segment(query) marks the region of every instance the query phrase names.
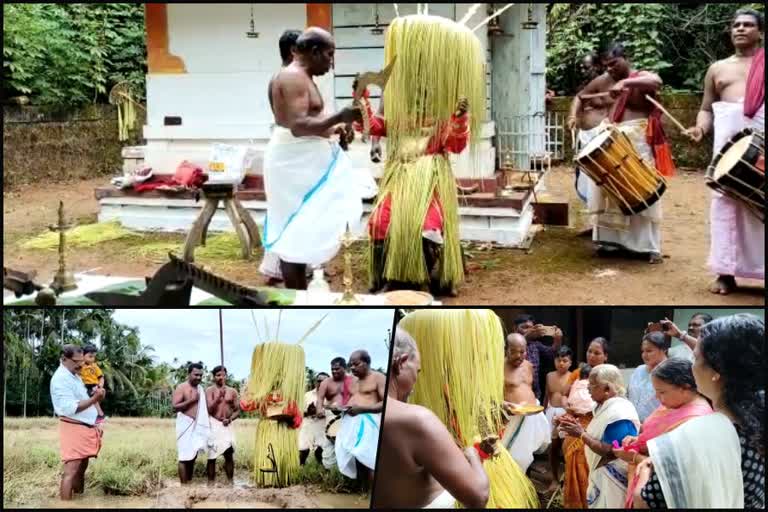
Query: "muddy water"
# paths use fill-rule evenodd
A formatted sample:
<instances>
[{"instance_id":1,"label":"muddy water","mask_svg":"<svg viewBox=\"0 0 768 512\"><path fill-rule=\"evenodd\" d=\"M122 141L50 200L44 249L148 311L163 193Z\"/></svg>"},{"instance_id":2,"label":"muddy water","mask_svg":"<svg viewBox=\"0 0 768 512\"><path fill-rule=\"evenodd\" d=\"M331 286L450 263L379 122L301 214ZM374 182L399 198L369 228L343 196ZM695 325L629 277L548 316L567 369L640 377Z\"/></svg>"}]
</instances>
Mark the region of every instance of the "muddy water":
<instances>
[{"instance_id":1,"label":"muddy water","mask_svg":"<svg viewBox=\"0 0 768 512\"><path fill-rule=\"evenodd\" d=\"M73 509L108 508L138 508L183 508L187 509L230 508L257 509L280 508L329 508L352 509L369 507L369 498L358 495L338 494L322 492L313 487L295 486L282 489L260 489L243 482L236 482L234 486L218 485L210 487L204 485L194 485L183 487L177 482L168 481L164 488L150 496L131 497L95 495L88 493L70 502L63 502L56 499L40 505L44 508Z\"/></svg>"}]
</instances>

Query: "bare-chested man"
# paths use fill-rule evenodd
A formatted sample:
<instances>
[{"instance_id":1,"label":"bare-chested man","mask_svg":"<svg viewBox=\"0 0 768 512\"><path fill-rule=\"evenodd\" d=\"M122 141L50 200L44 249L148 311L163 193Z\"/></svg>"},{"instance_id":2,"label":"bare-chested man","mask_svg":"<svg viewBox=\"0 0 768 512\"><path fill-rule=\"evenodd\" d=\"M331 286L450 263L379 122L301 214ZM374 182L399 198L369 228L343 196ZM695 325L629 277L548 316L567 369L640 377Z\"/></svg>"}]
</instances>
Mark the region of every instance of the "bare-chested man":
<instances>
[{"instance_id":1,"label":"bare-chested man","mask_svg":"<svg viewBox=\"0 0 768 512\"><path fill-rule=\"evenodd\" d=\"M760 47L764 34L764 15L748 8L736 12L730 28L730 34L735 53L726 59L718 61L711 65L705 77L703 101L695 125L686 132L697 143L714 128L714 155L719 154L725 143L737 133L746 128L765 130L765 95L764 48ZM709 288L712 293L727 295L737 289L736 277L743 278L765 279L764 223L741 202L713 190L710 211L710 242L709 267L718 276Z\"/></svg>"},{"instance_id":2,"label":"bare-chested man","mask_svg":"<svg viewBox=\"0 0 768 512\"><path fill-rule=\"evenodd\" d=\"M550 444L550 429L549 424L543 412L539 412L533 415L528 415L518 410L520 406L535 406L539 404L533 390L533 365L525 358L527 343L525 337L518 333L512 333L505 339L504 396L505 406L513 415L504 432L502 443L525 473L533 461L535 453L543 452Z\"/></svg>"},{"instance_id":3,"label":"bare-chested man","mask_svg":"<svg viewBox=\"0 0 768 512\"><path fill-rule=\"evenodd\" d=\"M459 448L446 428L433 412L424 407L406 403L420 371L420 357L415 341L403 329L397 328L395 335L390 368L391 373L385 419L386 427L382 429L382 450L377 467L377 478L373 496L373 508L389 509L414 508L453 508L456 502L469 509L480 509L485 507L489 497L490 485L478 453L473 447L463 449Z\"/></svg>"},{"instance_id":4,"label":"bare-chested man","mask_svg":"<svg viewBox=\"0 0 768 512\"><path fill-rule=\"evenodd\" d=\"M671 176L674 172L674 166L661 124L661 111L646 99L646 95L655 96L662 85L662 79L655 73L633 70L623 45L613 42L600 53L609 78L599 77L604 89L613 80L613 85L608 88L608 92L615 101L610 105L609 120L628 136L639 156L665 176ZM661 234L662 209L661 198L636 215L625 216L616 205L607 204L601 188L590 189L590 199L594 198L595 202L589 211L599 212L594 226L593 239L598 245L598 255L611 255L646 258L652 264L662 263Z\"/></svg>"},{"instance_id":5,"label":"bare-chested man","mask_svg":"<svg viewBox=\"0 0 768 512\"><path fill-rule=\"evenodd\" d=\"M335 444L336 457L340 472L351 478L362 478L364 474L372 482L375 466L379 435L379 426L385 391L386 375L370 369L371 359L367 351L358 349L350 355L350 368L355 378L352 382L351 395L343 414L340 431Z\"/></svg>"},{"instance_id":6,"label":"bare-chested man","mask_svg":"<svg viewBox=\"0 0 768 512\"><path fill-rule=\"evenodd\" d=\"M178 453L178 472L181 483L185 484L191 481L193 474L194 463L198 453L206 451L209 447L208 438L210 431L210 425L206 402L205 393L201 385L203 374L203 367L201 363L191 363L188 368L188 380L176 386L172 398L172 408L177 413L176 428L176 438Z\"/></svg>"},{"instance_id":7,"label":"bare-chested man","mask_svg":"<svg viewBox=\"0 0 768 512\"><path fill-rule=\"evenodd\" d=\"M213 370L214 384L206 389L206 399L210 420L213 446L209 448L207 468L208 481L212 483L215 479L216 459L222 455L224 456L224 468L228 482L232 484L234 472L234 450L235 446L234 431L231 424L240 414L239 400L237 391L233 388L226 385L227 369L223 366L216 366Z\"/></svg>"},{"instance_id":8,"label":"bare-chested man","mask_svg":"<svg viewBox=\"0 0 768 512\"><path fill-rule=\"evenodd\" d=\"M363 173L354 172L351 162L337 144L329 144L328 138L335 132L343 132L342 140L346 143L352 130L343 127L361 119L361 110L349 106L334 114L325 114L322 95L312 78L326 74L333 67L335 46L332 36L321 28L309 27L297 40L292 62L281 70L269 84L269 95L276 124L264 157L264 176L267 199L267 214L264 231L264 248L280 258L280 269L287 288L307 289L306 266L321 264L331 259L338 250L340 238L348 223L355 225L362 215ZM334 202L330 209L327 202Z\"/></svg>"},{"instance_id":9,"label":"bare-chested man","mask_svg":"<svg viewBox=\"0 0 768 512\"><path fill-rule=\"evenodd\" d=\"M578 131L576 138L578 144L574 149L577 155L600 131L600 125L608 116L613 100L607 93L615 83L609 74L604 73L598 56L588 55L582 60L582 71L589 79L588 83L577 94L572 101L567 122L568 129L572 131ZM578 196L588 205L591 179L578 167L576 167L575 185ZM604 93L605 96L590 97L590 95ZM592 234L591 228L587 233Z\"/></svg>"},{"instance_id":10,"label":"bare-chested man","mask_svg":"<svg viewBox=\"0 0 768 512\"><path fill-rule=\"evenodd\" d=\"M316 418L324 419L326 427L330 421L336 420L351 398L351 392L352 384L355 378L347 373L347 367L346 360L342 357L336 357L331 362L331 378L323 379L317 391L317 399L315 403ZM334 445L324 434L321 440L323 466L328 469L336 465L335 450Z\"/></svg>"}]
</instances>

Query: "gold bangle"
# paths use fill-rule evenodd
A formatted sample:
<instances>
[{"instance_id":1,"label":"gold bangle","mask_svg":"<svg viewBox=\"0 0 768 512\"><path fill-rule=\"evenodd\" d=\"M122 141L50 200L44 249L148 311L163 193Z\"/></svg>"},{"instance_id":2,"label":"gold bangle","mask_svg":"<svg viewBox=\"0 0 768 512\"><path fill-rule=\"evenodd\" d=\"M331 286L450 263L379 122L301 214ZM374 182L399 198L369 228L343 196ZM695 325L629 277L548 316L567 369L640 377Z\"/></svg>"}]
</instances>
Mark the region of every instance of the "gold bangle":
<instances>
[{"instance_id":1,"label":"gold bangle","mask_svg":"<svg viewBox=\"0 0 768 512\"><path fill-rule=\"evenodd\" d=\"M635 452L632 460L632 464L636 464L636 458L638 454L639 453Z\"/></svg>"}]
</instances>

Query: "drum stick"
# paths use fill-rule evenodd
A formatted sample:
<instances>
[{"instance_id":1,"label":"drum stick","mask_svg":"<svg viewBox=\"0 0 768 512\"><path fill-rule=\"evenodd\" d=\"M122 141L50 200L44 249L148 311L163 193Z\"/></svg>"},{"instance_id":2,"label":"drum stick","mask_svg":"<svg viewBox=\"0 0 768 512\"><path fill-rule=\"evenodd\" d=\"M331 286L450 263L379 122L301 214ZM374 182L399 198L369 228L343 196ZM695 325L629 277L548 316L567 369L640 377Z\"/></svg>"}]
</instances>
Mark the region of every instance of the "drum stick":
<instances>
[{"instance_id":1,"label":"drum stick","mask_svg":"<svg viewBox=\"0 0 768 512\"><path fill-rule=\"evenodd\" d=\"M684 133L687 129L658 102L648 95L645 95L645 98L650 102L661 110L670 120L674 122L679 129Z\"/></svg>"},{"instance_id":2,"label":"drum stick","mask_svg":"<svg viewBox=\"0 0 768 512\"><path fill-rule=\"evenodd\" d=\"M609 92L600 92L602 93L587 94L579 95L580 100L586 100L598 98L607 97L611 95L611 93Z\"/></svg>"}]
</instances>

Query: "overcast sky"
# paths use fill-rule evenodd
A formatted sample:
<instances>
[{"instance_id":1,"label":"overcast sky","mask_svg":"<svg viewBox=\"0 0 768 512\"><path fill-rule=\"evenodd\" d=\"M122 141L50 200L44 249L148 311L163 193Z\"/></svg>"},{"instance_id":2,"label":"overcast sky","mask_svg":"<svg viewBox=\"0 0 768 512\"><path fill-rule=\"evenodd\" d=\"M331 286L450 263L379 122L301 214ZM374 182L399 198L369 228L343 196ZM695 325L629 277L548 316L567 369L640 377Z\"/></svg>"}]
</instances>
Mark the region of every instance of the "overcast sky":
<instances>
[{"instance_id":1,"label":"overcast sky","mask_svg":"<svg viewBox=\"0 0 768 512\"><path fill-rule=\"evenodd\" d=\"M371 368L387 368L388 350L385 342L393 321L393 310L373 309L339 309L328 310L283 309L278 340L289 343L298 341L310 327L324 315L329 314L317 330L306 339L304 345L307 366L317 371L329 372L331 359L340 355L346 359L355 349L366 349L372 358ZM179 309L175 310L117 309L113 317L121 323L138 327L142 343L154 347L157 360L171 363L175 357L181 362L202 360L210 370L220 361L218 309ZM250 371L250 362L254 346L265 339L265 319L273 339L277 328L278 310L250 310L223 309L224 364L238 380L247 377ZM258 334L254 324L251 311L258 323Z\"/></svg>"}]
</instances>

